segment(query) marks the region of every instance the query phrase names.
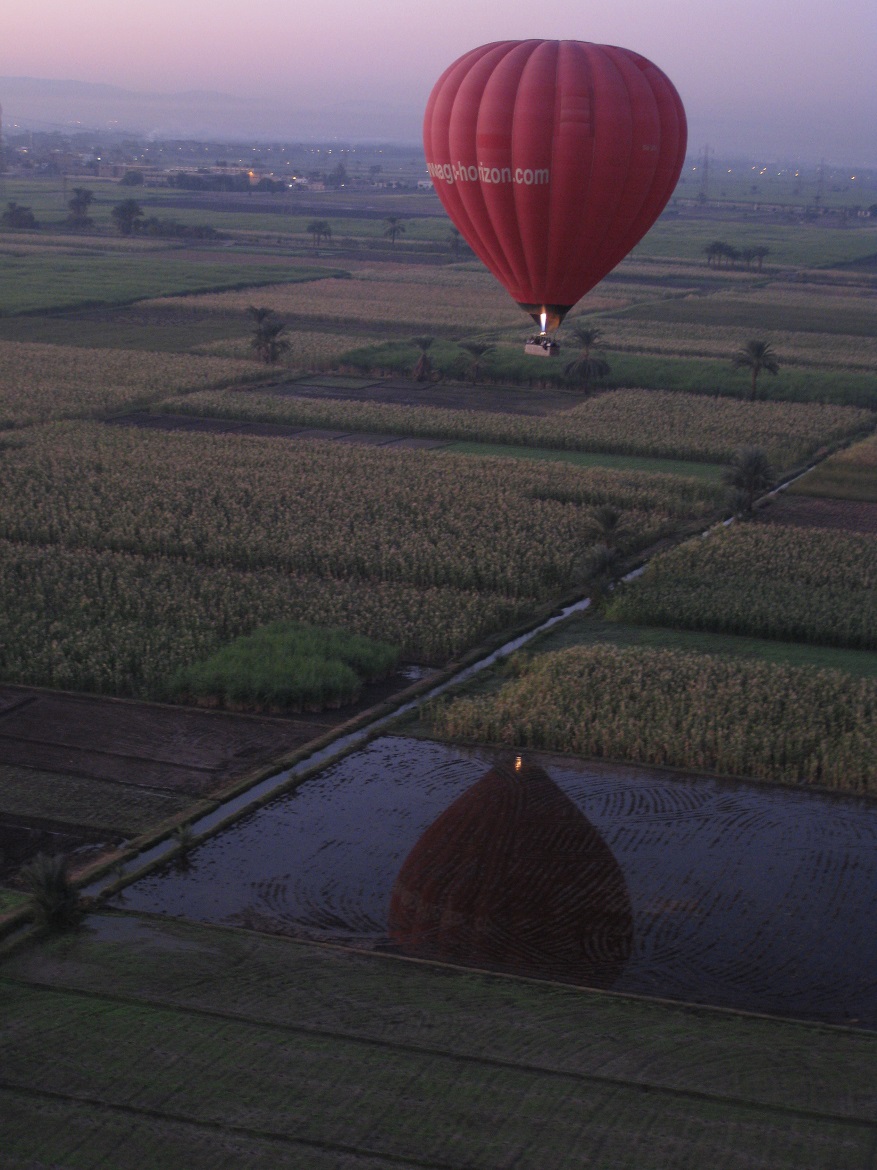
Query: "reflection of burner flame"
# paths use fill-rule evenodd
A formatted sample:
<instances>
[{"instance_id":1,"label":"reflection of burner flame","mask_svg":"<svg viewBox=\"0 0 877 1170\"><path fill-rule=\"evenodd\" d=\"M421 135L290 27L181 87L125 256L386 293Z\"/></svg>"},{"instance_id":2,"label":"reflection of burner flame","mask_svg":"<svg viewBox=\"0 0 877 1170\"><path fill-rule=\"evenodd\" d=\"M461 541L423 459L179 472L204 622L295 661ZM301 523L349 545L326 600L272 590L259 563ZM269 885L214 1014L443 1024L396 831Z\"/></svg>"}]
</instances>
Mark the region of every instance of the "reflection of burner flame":
<instances>
[{"instance_id":1,"label":"reflection of burner flame","mask_svg":"<svg viewBox=\"0 0 877 1170\"><path fill-rule=\"evenodd\" d=\"M632 907L623 874L611 851L588 820L542 769L516 759L513 768L496 766L448 807L421 836L402 866L391 895L388 932L405 952L424 957L500 969L607 988L615 982L630 954L633 937Z\"/></svg>"}]
</instances>

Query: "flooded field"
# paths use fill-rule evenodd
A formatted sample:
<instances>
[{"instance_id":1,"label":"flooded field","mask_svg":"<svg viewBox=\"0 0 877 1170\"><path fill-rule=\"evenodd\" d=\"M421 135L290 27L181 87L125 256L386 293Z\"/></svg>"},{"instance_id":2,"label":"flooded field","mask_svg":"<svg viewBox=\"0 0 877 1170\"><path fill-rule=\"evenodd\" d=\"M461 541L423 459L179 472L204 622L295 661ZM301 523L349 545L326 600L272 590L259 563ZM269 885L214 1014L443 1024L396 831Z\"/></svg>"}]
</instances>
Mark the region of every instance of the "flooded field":
<instances>
[{"instance_id":1,"label":"flooded field","mask_svg":"<svg viewBox=\"0 0 877 1170\"><path fill-rule=\"evenodd\" d=\"M399 737L381 737L177 861L124 891L122 906L142 910L628 992L877 1028L877 806L857 800L531 753L523 758Z\"/></svg>"}]
</instances>

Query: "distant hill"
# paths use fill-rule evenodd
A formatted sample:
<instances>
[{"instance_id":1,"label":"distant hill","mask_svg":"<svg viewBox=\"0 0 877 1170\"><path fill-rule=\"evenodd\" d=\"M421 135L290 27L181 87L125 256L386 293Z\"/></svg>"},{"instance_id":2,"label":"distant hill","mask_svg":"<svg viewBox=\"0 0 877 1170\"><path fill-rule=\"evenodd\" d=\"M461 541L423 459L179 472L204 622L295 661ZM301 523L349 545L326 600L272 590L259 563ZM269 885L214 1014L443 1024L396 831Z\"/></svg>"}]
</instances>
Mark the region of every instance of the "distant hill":
<instances>
[{"instance_id":1,"label":"distant hill","mask_svg":"<svg viewBox=\"0 0 877 1170\"><path fill-rule=\"evenodd\" d=\"M278 139L321 139L338 133L349 139L417 142L422 111L375 101L349 101L327 109L291 109L280 103L209 91L191 91L175 93L134 92L118 86L74 80L55 80L25 77L0 77L0 95L5 133L20 129L70 133L79 130L111 130L158 137Z\"/></svg>"}]
</instances>

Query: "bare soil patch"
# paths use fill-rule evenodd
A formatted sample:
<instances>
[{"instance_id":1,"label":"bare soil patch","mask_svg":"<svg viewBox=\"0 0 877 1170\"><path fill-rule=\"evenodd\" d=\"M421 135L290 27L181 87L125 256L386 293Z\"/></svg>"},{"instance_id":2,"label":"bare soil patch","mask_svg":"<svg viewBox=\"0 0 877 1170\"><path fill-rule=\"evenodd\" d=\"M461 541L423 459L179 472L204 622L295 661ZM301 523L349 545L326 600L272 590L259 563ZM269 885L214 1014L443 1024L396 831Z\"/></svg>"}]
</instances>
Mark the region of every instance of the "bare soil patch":
<instances>
[{"instance_id":1,"label":"bare soil patch","mask_svg":"<svg viewBox=\"0 0 877 1170\"><path fill-rule=\"evenodd\" d=\"M182 793L198 798L220 790L248 771L291 753L406 688L419 676L419 668L398 671L380 683L365 686L358 703L301 717L202 709L0 685L0 764L9 764Z\"/></svg>"},{"instance_id":2,"label":"bare soil patch","mask_svg":"<svg viewBox=\"0 0 877 1170\"><path fill-rule=\"evenodd\" d=\"M326 726L308 721L186 709L163 705L18 688L0 688L0 700L8 704L0 714L0 762L111 780L124 784L179 791L198 796L214 791L258 763L291 751L324 731Z\"/></svg>"},{"instance_id":3,"label":"bare soil patch","mask_svg":"<svg viewBox=\"0 0 877 1170\"><path fill-rule=\"evenodd\" d=\"M408 379L392 378L373 381L370 385L328 386L305 379L265 386L240 388L245 392L251 389L264 393L297 397L338 399L354 401L471 410L490 413L507 413L541 417L569 409L582 400L582 396L571 391L520 387L450 383L418 383Z\"/></svg>"},{"instance_id":4,"label":"bare soil patch","mask_svg":"<svg viewBox=\"0 0 877 1170\"><path fill-rule=\"evenodd\" d=\"M758 514L758 520L763 523L772 523L810 528L826 528L841 531L877 534L877 503L810 497L803 495L790 495L783 492Z\"/></svg>"},{"instance_id":5,"label":"bare soil patch","mask_svg":"<svg viewBox=\"0 0 877 1170\"><path fill-rule=\"evenodd\" d=\"M407 438L389 434L342 431L265 422L239 422L217 418L205 418L194 416L134 412L106 420L110 425L129 426L144 429L244 435L344 442L356 445L377 446L394 446L407 448L432 449L449 446L446 440Z\"/></svg>"}]
</instances>

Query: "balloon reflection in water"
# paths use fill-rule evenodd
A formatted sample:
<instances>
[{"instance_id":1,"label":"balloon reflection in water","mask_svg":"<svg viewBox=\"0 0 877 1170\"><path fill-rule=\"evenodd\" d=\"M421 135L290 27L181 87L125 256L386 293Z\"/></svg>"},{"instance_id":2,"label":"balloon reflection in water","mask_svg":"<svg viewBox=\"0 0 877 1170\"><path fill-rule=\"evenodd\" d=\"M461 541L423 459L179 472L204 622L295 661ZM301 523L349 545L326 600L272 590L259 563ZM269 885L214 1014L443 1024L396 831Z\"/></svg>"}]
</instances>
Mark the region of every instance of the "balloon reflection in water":
<instances>
[{"instance_id":1,"label":"balloon reflection in water","mask_svg":"<svg viewBox=\"0 0 877 1170\"><path fill-rule=\"evenodd\" d=\"M596 829L542 769L519 759L493 768L448 807L421 836L403 864L392 890L389 915L389 937L403 951L414 956L513 971L517 973L608 988L617 980L632 950L633 923L630 899L622 870Z\"/></svg>"}]
</instances>

